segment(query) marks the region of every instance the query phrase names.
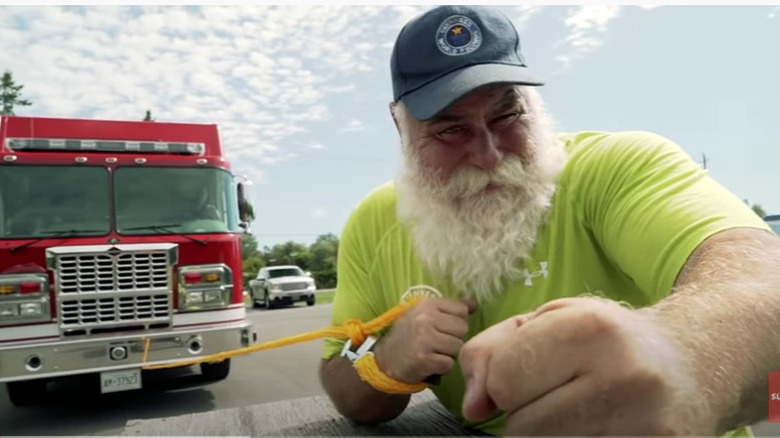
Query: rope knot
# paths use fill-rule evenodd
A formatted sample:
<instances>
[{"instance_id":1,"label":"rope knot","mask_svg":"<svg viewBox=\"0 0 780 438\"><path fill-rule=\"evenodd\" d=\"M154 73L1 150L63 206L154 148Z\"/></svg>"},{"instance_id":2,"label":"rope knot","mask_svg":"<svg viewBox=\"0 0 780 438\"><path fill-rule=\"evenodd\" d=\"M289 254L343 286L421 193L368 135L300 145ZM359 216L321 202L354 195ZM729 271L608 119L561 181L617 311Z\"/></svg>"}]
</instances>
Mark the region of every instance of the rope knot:
<instances>
[{"instance_id":1,"label":"rope knot","mask_svg":"<svg viewBox=\"0 0 780 438\"><path fill-rule=\"evenodd\" d=\"M344 326L347 337L349 338L353 346L356 348L362 345L362 344L371 333L367 333L364 329L364 324L360 321L356 319L349 319L345 321Z\"/></svg>"}]
</instances>

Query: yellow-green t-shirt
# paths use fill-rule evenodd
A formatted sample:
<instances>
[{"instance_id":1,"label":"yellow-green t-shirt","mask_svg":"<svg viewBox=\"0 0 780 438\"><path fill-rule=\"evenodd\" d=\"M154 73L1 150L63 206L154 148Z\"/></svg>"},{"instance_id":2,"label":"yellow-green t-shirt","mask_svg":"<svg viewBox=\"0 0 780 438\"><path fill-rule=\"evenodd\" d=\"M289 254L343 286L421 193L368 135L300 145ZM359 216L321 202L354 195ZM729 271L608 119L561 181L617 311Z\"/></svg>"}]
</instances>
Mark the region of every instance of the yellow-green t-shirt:
<instances>
[{"instance_id":1,"label":"yellow-green t-shirt","mask_svg":"<svg viewBox=\"0 0 780 438\"><path fill-rule=\"evenodd\" d=\"M668 139L646 132L583 132L563 136L569 159L560 176L548 220L540 229L532 255L524 265L524 277L505 286L505 290L495 301L482 305L469 319L469 338L512 315L530 312L547 301L589 293L626 302L635 307L651 305L669 294L682 267L698 245L713 234L734 227L769 228L747 205L716 182L680 148ZM391 182L371 192L352 214L342 233L338 258L338 284L333 306L332 324L340 325L350 318L366 321L386 312L411 294L457 296L446 284L435 281L416 256L409 231L399 223L396 213L396 190ZM442 378L441 384L432 388L439 399L464 424L495 435L503 435L504 415L476 425L464 420L461 410L465 384L460 367ZM328 360L340 353L344 339L328 338L322 356Z\"/></svg>"}]
</instances>

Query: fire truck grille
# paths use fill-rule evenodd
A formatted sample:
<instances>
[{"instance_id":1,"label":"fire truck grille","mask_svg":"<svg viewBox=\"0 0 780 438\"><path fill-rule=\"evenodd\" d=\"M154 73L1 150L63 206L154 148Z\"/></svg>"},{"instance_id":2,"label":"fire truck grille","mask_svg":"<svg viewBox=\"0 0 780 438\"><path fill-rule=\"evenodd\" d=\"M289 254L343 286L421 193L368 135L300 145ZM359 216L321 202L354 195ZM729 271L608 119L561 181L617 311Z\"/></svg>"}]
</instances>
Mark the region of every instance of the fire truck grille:
<instances>
[{"instance_id":1,"label":"fire truck grille","mask_svg":"<svg viewBox=\"0 0 780 438\"><path fill-rule=\"evenodd\" d=\"M172 267L171 252L166 250L137 250L139 251L101 252L61 253L56 256L57 275L58 311L60 328L64 336L84 335L122 331L145 330L170 326L173 305L172 290Z\"/></svg>"},{"instance_id":2,"label":"fire truck grille","mask_svg":"<svg viewBox=\"0 0 780 438\"><path fill-rule=\"evenodd\" d=\"M125 296L105 297L94 299L87 298L77 299L62 299L61 304L61 323L63 327L76 325L77 326L111 324L130 322L134 323L158 320L167 320L171 306L169 294L164 294Z\"/></svg>"},{"instance_id":3,"label":"fire truck grille","mask_svg":"<svg viewBox=\"0 0 780 438\"><path fill-rule=\"evenodd\" d=\"M121 253L115 256L107 254L93 254L61 255L58 260L59 276L59 290L61 294L78 294L98 292L144 290L169 288L169 267L168 254L164 251L159 252L135 252Z\"/></svg>"}]
</instances>

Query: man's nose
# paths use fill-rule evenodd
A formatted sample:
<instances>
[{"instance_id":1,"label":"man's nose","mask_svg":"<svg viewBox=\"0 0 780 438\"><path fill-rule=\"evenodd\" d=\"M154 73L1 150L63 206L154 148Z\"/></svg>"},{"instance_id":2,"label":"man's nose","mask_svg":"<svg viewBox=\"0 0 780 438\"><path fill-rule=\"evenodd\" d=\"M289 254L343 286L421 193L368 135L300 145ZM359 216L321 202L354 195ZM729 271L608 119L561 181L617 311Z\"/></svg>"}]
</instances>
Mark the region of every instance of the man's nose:
<instances>
[{"instance_id":1,"label":"man's nose","mask_svg":"<svg viewBox=\"0 0 780 438\"><path fill-rule=\"evenodd\" d=\"M502 158L502 153L499 147L499 141L497 137L488 130L479 130L473 137L467 146L469 157L469 163L485 171L493 171Z\"/></svg>"}]
</instances>

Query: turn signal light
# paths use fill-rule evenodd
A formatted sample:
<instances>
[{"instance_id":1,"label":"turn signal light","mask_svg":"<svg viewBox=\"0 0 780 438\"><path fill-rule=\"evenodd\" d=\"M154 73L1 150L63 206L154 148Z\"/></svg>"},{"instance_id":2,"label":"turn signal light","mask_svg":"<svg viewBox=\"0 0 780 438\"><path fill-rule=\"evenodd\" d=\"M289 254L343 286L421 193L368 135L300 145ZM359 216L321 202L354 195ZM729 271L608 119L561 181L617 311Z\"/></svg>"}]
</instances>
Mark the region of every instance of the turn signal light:
<instances>
[{"instance_id":1,"label":"turn signal light","mask_svg":"<svg viewBox=\"0 0 780 438\"><path fill-rule=\"evenodd\" d=\"M185 272L184 275L184 280L186 284L208 283L219 282L221 279L221 274L218 272L210 272L206 273L198 272Z\"/></svg>"},{"instance_id":2,"label":"turn signal light","mask_svg":"<svg viewBox=\"0 0 780 438\"><path fill-rule=\"evenodd\" d=\"M216 272L210 272L212 273L208 273L204 274L203 278L205 282L215 282L220 281L221 277L220 273Z\"/></svg>"}]
</instances>

